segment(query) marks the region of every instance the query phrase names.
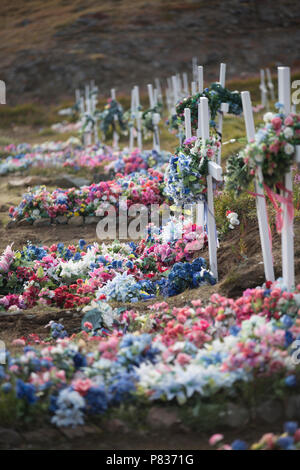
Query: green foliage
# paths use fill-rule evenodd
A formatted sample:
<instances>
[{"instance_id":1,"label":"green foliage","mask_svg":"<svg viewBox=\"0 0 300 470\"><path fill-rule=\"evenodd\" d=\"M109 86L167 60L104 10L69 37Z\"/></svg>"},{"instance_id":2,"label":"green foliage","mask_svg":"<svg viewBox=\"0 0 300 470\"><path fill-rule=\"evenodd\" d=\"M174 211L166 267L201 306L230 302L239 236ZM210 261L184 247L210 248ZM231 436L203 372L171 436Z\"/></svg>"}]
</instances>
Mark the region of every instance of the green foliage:
<instances>
[{"instance_id":1,"label":"green foliage","mask_svg":"<svg viewBox=\"0 0 300 470\"><path fill-rule=\"evenodd\" d=\"M52 111L52 114L48 108L37 105L35 104L30 103L14 106L9 106L5 105L0 107L0 128L8 128L14 125L38 126L45 125L51 125L57 121L57 117L56 112Z\"/></svg>"},{"instance_id":2,"label":"green foliage","mask_svg":"<svg viewBox=\"0 0 300 470\"><path fill-rule=\"evenodd\" d=\"M198 104L201 97L207 97L210 111L211 121L210 126L216 126L214 121L220 108L222 103L229 103L229 114L240 115L242 112L242 106L241 97L238 92L232 92L226 88L224 88L218 83L212 83L210 87L205 89L202 93L197 93L196 95L185 98L176 106L176 113L179 122L184 123L184 109L188 107L191 111L191 120L192 128L196 129L198 125Z\"/></svg>"},{"instance_id":3,"label":"green foliage","mask_svg":"<svg viewBox=\"0 0 300 470\"><path fill-rule=\"evenodd\" d=\"M240 221L245 227L250 221L256 221L257 218L256 211L255 197L247 193L243 193L237 198L232 191L226 191L226 190L216 197L214 201L215 205L215 215L217 228L222 232L227 232L223 229L227 224L226 214L227 210L230 210L237 213Z\"/></svg>"},{"instance_id":4,"label":"green foliage","mask_svg":"<svg viewBox=\"0 0 300 470\"><path fill-rule=\"evenodd\" d=\"M238 195L241 191L249 186L254 177L249 174L249 167L245 164L242 156L240 154L234 155L228 158L226 168L226 182L225 186L228 191L232 191Z\"/></svg>"}]
</instances>

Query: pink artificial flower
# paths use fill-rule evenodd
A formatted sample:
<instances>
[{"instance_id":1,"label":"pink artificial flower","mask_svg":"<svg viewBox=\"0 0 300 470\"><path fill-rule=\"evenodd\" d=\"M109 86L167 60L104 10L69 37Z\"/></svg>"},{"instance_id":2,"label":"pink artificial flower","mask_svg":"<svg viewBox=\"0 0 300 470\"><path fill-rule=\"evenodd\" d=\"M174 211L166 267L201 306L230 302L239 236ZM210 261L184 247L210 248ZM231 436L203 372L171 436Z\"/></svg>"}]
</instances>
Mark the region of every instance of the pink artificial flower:
<instances>
[{"instance_id":1,"label":"pink artificial flower","mask_svg":"<svg viewBox=\"0 0 300 470\"><path fill-rule=\"evenodd\" d=\"M282 119L279 117L278 116L274 117L271 121L272 125L275 130L279 130L282 125Z\"/></svg>"},{"instance_id":2,"label":"pink artificial flower","mask_svg":"<svg viewBox=\"0 0 300 470\"><path fill-rule=\"evenodd\" d=\"M215 434L211 436L209 440L209 444L212 446L216 445L218 443L222 440L224 439L224 435L220 434Z\"/></svg>"},{"instance_id":3,"label":"pink artificial flower","mask_svg":"<svg viewBox=\"0 0 300 470\"><path fill-rule=\"evenodd\" d=\"M72 383L72 385L73 389L79 393L80 395L84 396L92 386L92 381L88 378L84 379L78 379Z\"/></svg>"},{"instance_id":4,"label":"pink artificial flower","mask_svg":"<svg viewBox=\"0 0 300 470\"><path fill-rule=\"evenodd\" d=\"M284 123L287 126L292 126L294 123L293 117L290 115L289 115L285 118Z\"/></svg>"},{"instance_id":5,"label":"pink artificial flower","mask_svg":"<svg viewBox=\"0 0 300 470\"><path fill-rule=\"evenodd\" d=\"M191 359L192 358L188 355L184 353L179 353L176 359L177 362L182 366L183 366L189 363Z\"/></svg>"}]
</instances>

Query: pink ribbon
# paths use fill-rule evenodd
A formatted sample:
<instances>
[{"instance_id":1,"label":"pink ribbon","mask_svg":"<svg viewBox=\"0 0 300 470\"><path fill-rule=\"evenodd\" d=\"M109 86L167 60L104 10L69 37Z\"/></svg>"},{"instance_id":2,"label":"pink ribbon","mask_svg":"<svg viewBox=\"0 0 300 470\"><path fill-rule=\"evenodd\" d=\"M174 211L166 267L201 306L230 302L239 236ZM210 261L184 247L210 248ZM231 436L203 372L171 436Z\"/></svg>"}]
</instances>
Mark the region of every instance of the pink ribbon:
<instances>
[{"instance_id":1,"label":"pink ribbon","mask_svg":"<svg viewBox=\"0 0 300 470\"><path fill-rule=\"evenodd\" d=\"M287 196L282 196L284 195L277 194L273 191L264 183L264 188L274 207L276 212L276 223L277 233L281 233L283 225L283 212L282 208L276 203L285 204L287 207L288 219L290 224L293 224L294 212L293 199L293 195L292 191L288 190L282 183L277 183L276 186L278 189L287 194Z\"/></svg>"}]
</instances>

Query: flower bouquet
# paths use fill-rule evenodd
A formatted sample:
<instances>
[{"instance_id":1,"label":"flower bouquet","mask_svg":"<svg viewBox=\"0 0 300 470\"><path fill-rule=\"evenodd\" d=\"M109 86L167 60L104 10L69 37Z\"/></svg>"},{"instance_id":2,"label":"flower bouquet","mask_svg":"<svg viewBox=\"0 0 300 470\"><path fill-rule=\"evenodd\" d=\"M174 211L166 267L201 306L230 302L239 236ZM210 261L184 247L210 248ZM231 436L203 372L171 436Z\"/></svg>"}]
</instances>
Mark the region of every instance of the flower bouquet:
<instances>
[{"instance_id":1,"label":"flower bouquet","mask_svg":"<svg viewBox=\"0 0 300 470\"><path fill-rule=\"evenodd\" d=\"M208 162L214 160L220 146L220 139L216 134L205 141L200 138L193 137L185 141L182 146L178 148L176 154L170 158L168 171L166 177L166 181L165 194L171 198L176 204L191 203L196 202L205 196L207 189L206 177L208 174Z\"/></svg>"}]
</instances>

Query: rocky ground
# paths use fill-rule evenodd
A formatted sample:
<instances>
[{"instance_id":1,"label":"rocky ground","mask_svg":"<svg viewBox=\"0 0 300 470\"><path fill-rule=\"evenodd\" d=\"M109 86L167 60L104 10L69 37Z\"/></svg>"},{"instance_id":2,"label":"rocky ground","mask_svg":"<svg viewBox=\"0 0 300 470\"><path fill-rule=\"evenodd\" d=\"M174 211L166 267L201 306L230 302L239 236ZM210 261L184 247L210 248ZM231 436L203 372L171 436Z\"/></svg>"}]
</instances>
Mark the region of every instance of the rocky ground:
<instances>
[{"instance_id":1,"label":"rocky ground","mask_svg":"<svg viewBox=\"0 0 300 470\"><path fill-rule=\"evenodd\" d=\"M268 0L209 0L109 0L98 2L94 0L51 0L43 1L1 0L0 41L1 79L6 80L9 105L34 98L48 101L70 96L74 89L90 79L95 79L102 94L106 94L113 84L119 91L127 92L132 84L146 84L155 77L164 78L174 73L190 70L190 64L193 56L197 56L199 63L205 65L205 80L217 77L219 62L228 62L228 77L238 77L258 74L260 67L273 66L287 63L296 69L299 65L298 51L300 14L297 2L290 0L275 2Z\"/></svg>"}]
</instances>

